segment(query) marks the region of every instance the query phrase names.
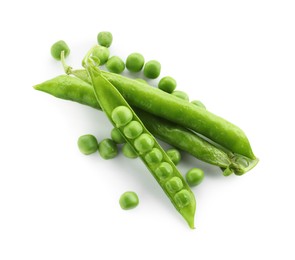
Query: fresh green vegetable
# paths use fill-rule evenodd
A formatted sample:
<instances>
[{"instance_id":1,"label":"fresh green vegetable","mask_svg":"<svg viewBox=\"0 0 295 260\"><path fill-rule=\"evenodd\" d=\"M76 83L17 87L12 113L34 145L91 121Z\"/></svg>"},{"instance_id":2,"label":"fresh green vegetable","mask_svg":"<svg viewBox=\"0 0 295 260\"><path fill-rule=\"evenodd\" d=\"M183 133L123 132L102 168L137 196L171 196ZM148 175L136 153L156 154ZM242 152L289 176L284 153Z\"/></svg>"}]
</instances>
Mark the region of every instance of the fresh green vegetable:
<instances>
[{"instance_id":1,"label":"fresh green vegetable","mask_svg":"<svg viewBox=\"0 0 295 260\"><path fill-rule=\"evenodd\" d=\"M192 229L194 226L194 217L196 204L195 201L194 196L189 187L184 180L182 176L168 156L155 139L148 131L132 109L115 87L107 80L103 77L101 72L90 60L86 58L85 66L91 78L95 95L101 107L113 125L117 126L122 135L124 133L124 129L129 120L127 109L130 111L133 117L132 120L141 124L143 131L141 135L135 139L129 139L126 135L125 137L128 144L129 144L139 152L139 156L156 179L163 190L167 195L175 207L188 223ZM184 206L179 204L173 196L168 191L165 185L168 180L173 177L179 177L183 183L183 187L182 191L186 191L190 198L188 203ZM153 149L151 148L158 148L163 155L163 161L158 164L150 164L144 159L147 153ZM168 169L169 173L169 177L166 173L166 179L164 176Z\"/></svg>"},{"instance_id":2,"label":"fresh green vegetable","mask_svg":"<svg viewBox=\"0 0 295 260\"><path fill-rule=\"evenodd\" d=\"M108 48L109 47L110 47L112 43L113 37L111 33L107 31L101 31L103 32L99 32L97 36L97 40L100 45Z\"/></svg>"},{"instance_id":3,"label":"fresh green vegetable","mask_svg":"<svg viewBox=\"0 0 295 260\"><path fill-rule=\"evenodd\" d=\"M116 56L112 56L111 59L110 57L106 64L106 68L111 72L118 74L122 73L124 71L125 67L125 65L123 61L120 57Z\"/></svg>"},{"instance_id":4,"label":"fresh green vegetable","mask_svg":"<svg viewBox=\"0 0 295 260\"><path fill-rule=\"evenodd\" d=\"M216 147L207 141L185 128L162 118L157 117L142 110L136 108L136 112L150 132L160 139L179 149L187 152L199 159L208 163L218 166L228 173L235 172L238 176L252 169L257 164L258 160L250 160L250 159L237 154L228 153ZM74 101L101 110L100 106L95 97L92 86L85 82L77 78L65 75L61 75L37 85L34 88L52 95L58 98ZM90 79L85 76L85 70L74 71L88 80ZM120 90L124 93L128 93L129 89L127 87ZM246 161L246 163L239 162L239 157ZM127 98L129 96L125 94ZM196 107L192 104L193 107Z\"/></svg>"},{"instance_id":5,"label":"fresh green vegetable","mask_svg":"<svg viewBox=\"0 0 295 260\"><path fill-rule=\"evenodd\" d=\"M198 100L195 100L191 101L191 103L201 108L206 109L205 105L200 101Z\"/></svg>"},{"instance_id":6,"label":"fresh green vegetable","mask_svg":"<svg viewBox=\"0 0 295 260\"><path fill-rule=\"evenodd\" d=\"M161 65L158 61L154 60L151 60L146 63L144 67L144 75L148 78L153 79L157 78L160 74L161 70Z\"/></svg>"},{"instance_id":7,"label":"fresh green vegetable","mask_svg":"<svg viewBox=\"0 0 295 260\"><path fill-rule=\"evenodd\" d=\"M168 191L168 192L172 194L177 192L181 190L183 188L183 184L180 178L176 177L172 177L169 181L166 182L166 187Z\"/></svg>"},{"instance_id":8,"label":"fresh green vegetable","mask_svg":"<svg viewBox=\"0 0 295 260\"><path fill-rule=\"evenodd\" d=\"M145 160L147 163L153 165L151 164L156 164L160 163L163 159L163 155L161 151L157 148L153 148L152 150L145 155Z\"/></svg>"},{"instance_id":9,"label":"fresh green vegetable","mask_svg":"<svg viewBox=\"0 0 295 260\"><path fill-rule=\"evenodd\" d=\"M176 80L169 76L165 76L167 77L164 77L160 80L158 84L158 88L168 93L172 93L175 89L177 84L176 81Z\"/></svg>"},{"instance_id":10,"label":"fresh green vegetable","mask_svg":"<svg viewBox=\"0 0 295 260\"><path fill-rule=\"evenodd\" d=\"M110 54L110 53L109 49L103 46L97 45L98 46L94 47L92 55L98 59L99 59L99 65L103 65L108 61Z\"/></svg>"},{"instance_id":11,"label":"fresh green vegetable","mask_svg":"<svg viewBox=\"0 0 295 260\"><path fill-rule=\"evenodd\" d=\"M113 128L111 132L111 137L114 142L118 144L121 144L126 142L124 138L120 132L117 128Z\"/></svg>"},{"instance_id":12,"label":"fresh green vegetable","mask_svg":"<svg viewBox=\"0 0 295 260\"><path fill-rule=\"evenodd\" d=\"M125 157L130 158L136 158L138 157L138 153L135 150L130 144L126 143L125 143L122 148L122 152Z\"/></svg>"},{"instance_id":13,"label":"fresh green vegetable","mask_svg":"<svg viewBox=\"0 0 295 260\"><path fill-rule=\"evenodd\" d=\"M142 70L143 66L145 61L144 58L141 54L137 53L133 53L129 55L126 60L126 67L129 71L134 72L138 72Z\"/></svg>"},{"instance_id":14,"label":"fresh green vegetable","mask_svg":"<svg viewBox=\"0 0 295 260\"><path fill-rule=\"evenodd\" d=\"M145 80L140 78L136 78L135 80L141 83L147 84L149 83Z\"/></svg>"},{"instance_id":15,"label":"fresh green vegetable","mask_svg":"<svg viewBox=\"0 0 295 260\"><path fill-rule=\"evenodd\" d=\"M86 155L92 154L98 150L98 144L97 140L93 135L89 134L81 136L80 136L77 143L79 148L80 152Z\"/></svg>"},{"instance_id":16,"label":"fresh green vegetable","mask_svg":"<svg viewBox=\"0 0 295 260\"><path fill-rule=\"evenodd\" d=\"M185 92L181 91L174 91L170 94L181 99L186 100L184 101L189 101L189 97L188 96Z\"/></svg>"},{"instance_id":17,"label":"fresh green vegetable","mask_svg":"<svg viewBox=\"0 0 295 260\"><path fill-rule=\"evenodd\" d=\"M103 159L111 159L117 156L118 152L118 149L116 143L111 139L103 139L99 144L98 149L99 153Z\"/></svg>"},{"instance_id":18,"label":"fresh green vegetable","mask_svg":"<svg viewBox=\"0 0 295 260\"><path fill-rule=\"evenodd\" d=\"M68 46L65 41L59 40L61 41L58 41L51 46L51 54L53 58L57 60L61 60L61 54L63 50L64 52L64 57L66 57L70 54L70 50Z\"/></svg>"},{"instance_id":19,"label":"fresh green vegetable","mask_svg":"<svg viewBox=\"0 0 295 260\"><path fill-rule=\"evenodd\" d=\"M180 153L177 149L173 148L166 150L167 155L168 155L172 162L176 165L180 162L181 158L181 154Z\"/></svg>"},{"instance_id":20,"label":"fresh green vegetable","mask_svg":"<svg viewBox=\"0 0 295 260\"><path fill-rule=\"evenodd\" d=\"M139 200L137 195L136 193L131 191L128 191L124 193L120 196L119 203L122 209L127 210L134 208L139 204Z\"/></svg>"},{"instance_id":21,"label":"fresh green vegetable","mask_svg":"<svg viewBox=\"0 0 295 260\"><path fill-rule=\"evenodd\" d=\"M135 121L131 121L124 129L123 131L125 136L130 139L134 139L138 137L143 132L143 128L141 124L139 122Z\"/></svg>"},{"instance_id":22,"label":"fresh green vegetable","mask_svg":"<svg viewBox=\"0 0 295 260\"><path fill-rule=\"evenodd\" d=\"M204 177L204 171L198 168L192 168L187 172L185 177L187 182L190 186L196 186L200 184L203 181Z\"/></svg>"}]
</instances>

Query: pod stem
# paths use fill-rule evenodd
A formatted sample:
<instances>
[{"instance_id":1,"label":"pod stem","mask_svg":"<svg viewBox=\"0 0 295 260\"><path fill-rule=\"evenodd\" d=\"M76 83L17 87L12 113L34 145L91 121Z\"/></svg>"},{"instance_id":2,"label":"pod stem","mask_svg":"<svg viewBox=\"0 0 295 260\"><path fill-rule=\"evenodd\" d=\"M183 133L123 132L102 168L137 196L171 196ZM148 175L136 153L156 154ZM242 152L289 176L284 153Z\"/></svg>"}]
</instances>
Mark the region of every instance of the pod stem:
<instances>
[{"instance_id":1,"label":"pod stem","mask_svg":"<svg viewBox=\"0 0 295 260\"><path fill-rule=\"evenodd\" d=\"M70 75L72 71L72 67L68 65L67 64L65 60L64 50L63 52L62 50L61 55L61 62L63 66L63 68L66 74L69 75Z\"/></svg>"}]
</instances>

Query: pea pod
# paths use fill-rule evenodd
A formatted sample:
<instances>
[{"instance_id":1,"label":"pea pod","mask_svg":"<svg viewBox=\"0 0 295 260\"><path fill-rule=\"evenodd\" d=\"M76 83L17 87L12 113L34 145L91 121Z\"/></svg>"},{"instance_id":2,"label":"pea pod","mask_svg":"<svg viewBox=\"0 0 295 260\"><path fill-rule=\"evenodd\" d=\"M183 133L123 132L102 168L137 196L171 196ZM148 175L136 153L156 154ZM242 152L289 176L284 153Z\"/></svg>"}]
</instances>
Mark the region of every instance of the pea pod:
<instances>
[{"instance_id":1,"label":"pea pod","mask_svg":"<svg viewBox=\"0 0 295 260\"><path fill-rule=\"evenodd\" d=\"M102 71L102 75L114 85L131 106L137 107L154 115L161 117L185 127L193 130L200 134L201 134L232 152L238 154L242 155L256 161L256 158L252 151L249 141L243 131L235 125L220 117L210 112L158 89L147 85L144 85L137 81L123 76L108 72ZM91 83L85 70L71 70L72 74L85 81Z\"/></svg>"},{"instance_id":2,"label":"pea pod","mask_svg":"<svg viewBox=\"0 0 295 260\"><path fill-rule=\"evenodd\" d=\"M183 127L176 124L155 116L137 108L132 107L151 133L163 141L189 153L199 159L206 162L220 167L225 170L229 169L239 175L243 174L253 168L257 164L257 160L249 160L248 158L242 159L246 161L246 163L240 163L241 159L240 155L227 154L194 133ZM101 110L101 108L96 99L91 85L77 78L66 75L61 75L37 85L34 88L52 95L59 98L76 102ZM85 75L85 70L79 70L82 76ZM89 81L88 75L85 80Z\"/></svg>"},{"instance_id":3,"label":"pea pod","mask_svg":"<svg viewBox=\"0 0 295 260\"><path fill-rule=\"evenodd\" d=\"M185 219L191 228L194 228L194 217L196 205L194 195L178 170L174 165L168 156L155 139L149 132L135 113L117 89L107 80L103 76L99 69L86 59L86 69L90 76L95 95L99 104L111 122L121 133L124 137L127 143L133 147L138 153L140 157L175 207ZM162 159L159 162L151 161L148 158L153 149L158 151L162 155ZM128 136L125 130L129 122L135 122L136 128L140 128L140 131L130 131L130 127L128 130ZM174 185L172 189L170 184L172 178L177 178L177 187Z\"/></svg>"}]
</instances>

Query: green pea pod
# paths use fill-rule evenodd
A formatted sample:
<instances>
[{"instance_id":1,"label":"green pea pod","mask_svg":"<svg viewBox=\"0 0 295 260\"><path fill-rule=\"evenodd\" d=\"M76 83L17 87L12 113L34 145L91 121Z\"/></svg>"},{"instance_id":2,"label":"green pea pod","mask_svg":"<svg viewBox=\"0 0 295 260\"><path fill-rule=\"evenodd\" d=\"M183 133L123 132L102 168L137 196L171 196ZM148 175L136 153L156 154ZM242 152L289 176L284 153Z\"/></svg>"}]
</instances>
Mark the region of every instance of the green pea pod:
<instances>
[{"instance_id":1,"label":"green pea pod","mask_svg":"<svg viewBox=\"0 0 295 260\"><path fill-rule=\"evenodd\" d=\"M114 85L130 105L141 109L155 115L176 123L184 127L191 129L224 147L234 153L242 155L256 161L256 158L252 151L250 144L246 136L242 130L233 124L222 118L210 112L158 89L147 85L143 88L143 83L137 81L123 76L108 72L102 71L102 75ZM72 70L71 73L81 79L89 83L91 82L85 70Z\"/></svg>"},{"instance_id":2,"label":"green pea pod","mask_svg":"<svg viewBox=\"0 0 295 260\"><path fill-rule=\"evenodd\" d=\"M223 169L225 175L227 175L233 171L235 174L240 175L248 171L254 167L258 160L250 160L239 155L229 154L216 147L189 130L176 124L155 116L137 108L133 108L150 132L161 140L189 153L195 157L205 162L218 166ZM59 98L76 102L101 110L101 108L96 99L91 85L77 78L66 75L61 75L34 86L34 89L45 92ZM85 70L76 70L75 73L80 71L82 76L85 75ZM89 81L89 77L87 76L84 81ZM246 163L242 161L246 159Z\"/></svg>"},{"instance_id":3,"label":"green pea pod","mask_svg":"<svg viewBox=\"0 0 295 260\"><path fill-rule=\"evenodd\" d=\"M139 156L157 181L176 209L177 209L187 222L191 228L194 228L194 218L196 206L194 195L178 170L163 149L145 127L141 121L120 93L108 80L103 77L99 69L86 59L86 69L90 76L95 95L99 104L111 122L121 133L124 137L127 143L133 147L138 152ZM141 127L136 137L132 135L126 135L126 124L131 121L131 120ZM150 160L150 154L152 149L157 151L162 155L162 159L156 162ZM176 186L173 181L174 186L170 184L172 178L177 178ZM128 134L131 134L129 130L128 128Z\"/></svg>"}]
</instances>

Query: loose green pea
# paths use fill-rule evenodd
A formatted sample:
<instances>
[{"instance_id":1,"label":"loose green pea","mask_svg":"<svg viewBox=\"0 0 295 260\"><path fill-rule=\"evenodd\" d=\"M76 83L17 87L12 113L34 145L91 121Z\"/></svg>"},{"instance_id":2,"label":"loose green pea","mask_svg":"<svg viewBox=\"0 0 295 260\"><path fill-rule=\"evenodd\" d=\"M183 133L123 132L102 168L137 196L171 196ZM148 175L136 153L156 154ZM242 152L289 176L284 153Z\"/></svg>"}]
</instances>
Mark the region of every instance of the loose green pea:
<instances>
[{"instance_id":1,"label":"loose green pea","mask_svg":"<svg viewBox=\"0 0 295 260\"><path fill-rule=\"evenodd\" d=\"M92 135L88 134L86 135L80 136L77 143L78 145L78 147L81 152L82 153L86 155L92 154L92 153L96 152L98 148L98 144L97 139Z\"/></svg>"},{"instance_id":2,"label":"loose green pea","mask_svg":"<svg viewBox=\"0 0 295 260\"><path fill-rule=\"evenodd\" d=\"M185 92L181 91L173 91L171 94L179 98L184 100L189 101L189 97L188 96Z\"/></svg>"},{"instance_id":3,"label":"loose green pea","mask_svg":"<svg viewBox=\"0 0 295 260\"><path fill-rule=\"evenodd\" d=\"M172 93L175 89L177 84L175 80L171 77L169 76L165 76L167 77L164 77L160 80L158 84L158 88L168 93Z\"/></svg>"},{"instance_id":4,"label":"loose green pea","mask_svg":"<svg viewBox=\"0 0 295 260\"><path fill-rule=\"evenodd\" d=\"M152 164L157 164L161 162L163 158L163 155L161 151L157 148L153 148L150 152L146 154L145 159L147 163Z\"/></svg>"},{"instance_id":5,"label":"loose green pea","mask_svg":"<svg viewBox=\"0 0 295 260\"><path fill-rule=\"evenodd\" d=\"M109 49L103 46L97 45L99 46L97 46L93 49L92 56L99 59L100 62L99 65L104 65L108 60L110 53Z\"/></svg>"},{"instance_id":6,"label":"loose green pea","mask_svg":"<svg viewBox=\"0 0 295 260\"><path fill-rule=\"evenodd\" d=\"M144 58L141 54L137 53L133 53L129 55L126 60L126 67L129 71L134 72L138 72L142 70L143 66L145 61Z\"/></svg>"},{"instance_id":7,"label":"loose green pea","mask_svg":"<svg viewBox=\"0 0 295 260\"><path fill-rule=\"evenodd\" d=\"M158 178L162 181L167 179L171 176L173 172L173 168L172 167L169 163L165 162L162 162L155 171L156 174Z\"/></svg>"},{"instance_id":8,"label":"loose green pea","mask_svg":"<svg viewBox=\"0 0 295 260\"><path fill-rule=\"evenodd\" d=\"M106 31L101 31L103 32L99 32L97 36L97 40L99 44L103 46L108 48L109 47L110 47L112 43L113 37L111 33Z\"/></svg>"},{"instance_id":9,"label":"loose green pea","mask_svg":"<svg viewBox=\"0 0 295 260\"><path fill-rule=\"evenodd\" d=\"M116 56L112 56L106 63L106 67L109 71L114 73L119 74L123 72L125 68L125 65L123 61L120 57Z\"/></svg>"},{"instance_id":10,"label":"loose green pea","mask_svg":"<svg viewBox=\"0 0 295 260\"><path fill-rule=\"evenodd\" d=\"M207 109L206 108L205 106L201 101L197 100L193 100L195 101L191 101L191 103L201 108Z\"/></svg>"},{"instance_id":11,"label":"loose green pea","mask_svg":"<svg viewBox=\"0 0 295 260\"><path fill-rule=\"evenodd\" d=\"M130 139L134 139L140 135L143 131L143 127L142 126L139 122L135 121L132 121L126 125L123 130L124 135L128 138Z\"/></svg>"},{"instance_id":12,"label":"loose green pea","mask_svg":"<svg viewBox=\"0 0 295 260\"><path fill-rule=\"evenodd\" d=\"M182 190L175 194L174 198L176 202L177 205L181 208L185 207L185 206L189 205L189 204L191 201L192 200L191 195L188 190L184 190L186 189Z\"/></svg>"},{"instance_id":13,"label":"loose green pea","mask_svg":"<svg viewBox=\"0 0 295 260\"><path fill-rule=\"evenodd\" d=\"M167 181L166 186L167 189L169 193L174 193L181 190L183 188L183 184L182 180L178 177L172 177L171 179Z\"/></svg>"},{"instance_id":14,"label":"loose green pea","mask_svg":"<svg viewBox=\"0 0 295 260\"><path fill-rule=\"evenodd\" d=\"M130 158L137 158L138 156L137 152L134 149L130 144L126 143L125 143L122 148L122 152L125 157Z\"/></svg>"},{"instance_id":15,"label":"loose green pea","mask_svg":"<svg viewBox=\"0 0 295 260\"><path fill-rule=\"evenodd\" d=\"M191 168L187 173L185 177L187 182L190 186L194 186L198 185L203 181L204 177L204 171L198 168Z\"/></svg>"},{"instance_id":16,"label":"loose green pea","mask_svg":"<svg viewBox=\"0 0 295 260\"><path fill-rule=\"evenodd\" d=\"M115 157L118 153L118 149L116 144L115 143L112 139L105 139L99 143L98 149L99 153L103 159L111 159Z\"/></svg>"},{"instance_id":17,"label":"loose green pea","mask_svg":"<svg viewBox=\"0 0 295 260\"><path fill-rule=\"evenodd\" d=\"M180 162L181 158L181 154L180 153L177 149L173 148L169 149L166 152L169 157L174 164L175 165L176 165Z\"/></svg>"},{"instance_id":18,"label":"loose green pea","mask_svg":"<svg viewBox=\"0 0 295 260\"><path fill-rule=\"evenodd\" d=\"M123 136L120 131L116 128L113 128L111 132L111 137L114 142L118 144L121 144L126 142Z\"/></svg>"},{"instance_id":19,"label":"loose green pea","mask_svg":"<svg viewBox=\"0 0 295 260\"><path fill-rule=\"evenodd\" d=\"M134 208L139 204L139 199L136 193L131 191L128 191L124 193L120 196L119 203L122 209L127 210Z\"/></svg>"},{"instance_id":20,"label":"loose green pea","mask_svg":"<svg viewBox=\"0 0 295 260\"><path fill-rule=\"evenodd\" d=\"M154 139L148 134L144 133L135 139L134 144L134 145L138 152L143 153L150 151L153 148L154 144Z\"/></svg>"},{"instance_id":21,"label":"loose green pea","mask_svg":"<svg viewBox=\"0 0 295 260\"><path fill-rule=\"evenodd\" d=\"M70 50L68 46L65 41L61 40L59 41L58 41L51 46L51 54L53 58L57 60L61 60L61 52L64 51L64 56L66 57L70 54Z\"/></svg>"},{"instance_id":22,"label":"loose green pea","mask_svg":"<svg viewBox=\"0 0 295 260\"><path fill-rule=\"evenodd\" d=\"M113 120L117 127L123 126L127 124L132 120L133 116L132 112L128 107L124 106L117 106L112 112L112 116L111 114L112 120Z\"/></svg>"},{"instance_id":23,"label":"loose green pea","mask_svg":"<svg viewBox=\"0 0 295 260\"><path fill-rule=\"evenodd\" d=\"M161 65L158 61L154 60L151 60L146 63L144 67L144 75L148 78L153 79L157 78L160 74L161 70Z\"/></svg>"}]
</instances>

